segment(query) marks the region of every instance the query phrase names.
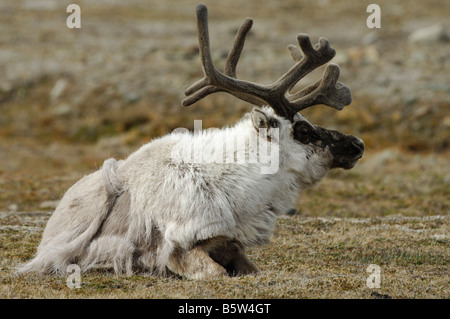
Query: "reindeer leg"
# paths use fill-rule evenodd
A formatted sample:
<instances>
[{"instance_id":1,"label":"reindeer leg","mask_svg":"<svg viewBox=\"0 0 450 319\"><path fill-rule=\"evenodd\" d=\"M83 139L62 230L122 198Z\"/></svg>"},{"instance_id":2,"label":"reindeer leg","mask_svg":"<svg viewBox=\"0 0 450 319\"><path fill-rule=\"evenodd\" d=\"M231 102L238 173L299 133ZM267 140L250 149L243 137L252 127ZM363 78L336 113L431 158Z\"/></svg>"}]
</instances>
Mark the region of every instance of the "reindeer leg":
<instances>
[{"instance_id":1,"label":"reindeer leg","mask_svg":"<svg viewBox=\"0 0 450 319\"><path fill-rule=\"evenodd\" d=\"M232 274L241 275L243 275L256 274L260 272L259 268L251 261L248 258L243 249L240 249L237 253L235 257L232 259L227 267Z\"/></svg>"},{"instance_id":2,"label":"reindeer leg","mask_svg":"<svg viewBox=\"0 0 450 319\"><path fill-rule=\"evenodd\" d=\"M248 258L241 243L237 241L229 240L225 241L218 245L214 245L208 249L211 258L224 267L230 275L240 275L255 274L259 272L258 267L252 262Z\"/></svg>"},{"instance_id":3,"label":"reindeer leg","mask_svg":"<svg viewBox=\"0 0 450 319\"><path fill-rule=\"evenodd\" d=\"M187 251L182 249L176 249L170 258L167 266L170 271L189 279L209 279L221 277L227 273L231 275L242 275L255 274L259 272L258 267L252 262L248 258L241 243L237 241L231 240L224 237L218 237L200 242L192 249Z\"/></svg>"},{"instance_id":4,"label":"reindeer leg","mask_svg":"<svg viewBox=\"0 0 450 319\"><path fill-rule=\"evenodd\" d=\"M199 279L201 280L218 278L226 274L226 269L214 261L209 255L202 245L199 245L190 250L177 249L170 257L167 267L171 272L178 274L188 279Z\"/></svg>"}]
</instances>

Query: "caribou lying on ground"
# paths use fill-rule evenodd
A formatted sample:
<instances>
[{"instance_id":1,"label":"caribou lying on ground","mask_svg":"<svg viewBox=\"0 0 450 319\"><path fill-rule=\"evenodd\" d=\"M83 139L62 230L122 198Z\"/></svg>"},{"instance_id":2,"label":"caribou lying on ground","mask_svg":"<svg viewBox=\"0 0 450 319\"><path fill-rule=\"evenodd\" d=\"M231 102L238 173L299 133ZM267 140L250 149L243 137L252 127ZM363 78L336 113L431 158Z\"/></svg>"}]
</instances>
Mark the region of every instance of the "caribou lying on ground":
<instances>
[{"instance_id":1,"label":"caribou lying on ground","mask_svg":"<svg viewBox=\"0 0 450 319\"><path fill-rule=\"evenodd\" d=\"M236 66L253 21L246 19L238 32L227 59L224 72L218 71L212 63L209 44L207 10L204 5L198 5L197 12L200 54L205 77L187 89L183 105L190 105L212 93L224 91L257 106L233 127L220 130L196 132L176 132L151 141L122 161L107 159L101 169L81 179L68 190L48 222L35 258L20 268L19 272L35 272L48 274L65 273L69 264L78 264L83 272L95 268L113 268L116 273L130 274L136 271L163 273L167 271L192 279L214 278L226 274L255 274L259 269L246 257L245 248L266 243L270 238L278 216L295 207L296 199L302 189L312 186L322 179L331 168L351 169L364 153L364 143L358 138L315 126L297 112L316 104L324 104L340 110L351 102L350 89L338 81L339 66L328 63L321 80L295 93L289 93L295 84L308 73L331 60L336 54L325 38L321 38L316 46L312 45L308 36L303 34L298 35L298 43L304 55L294 46L288 46L296 62L293 67L273 84L263 85L237 79ZM276 169L267 171L272 157L274 151L276 155Z\"/></svg>"}]
</instances>

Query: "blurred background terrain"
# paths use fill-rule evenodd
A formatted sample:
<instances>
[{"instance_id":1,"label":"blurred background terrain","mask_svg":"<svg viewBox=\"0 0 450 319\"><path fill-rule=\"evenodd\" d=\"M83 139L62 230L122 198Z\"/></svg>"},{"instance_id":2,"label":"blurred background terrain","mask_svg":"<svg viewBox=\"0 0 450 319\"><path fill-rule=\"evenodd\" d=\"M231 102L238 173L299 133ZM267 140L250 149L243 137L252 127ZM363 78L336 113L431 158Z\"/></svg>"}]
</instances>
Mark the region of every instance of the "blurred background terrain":
<instances>
[{"instance_id":1,"label":"blurred background terrain","mask_svg":"<svg viewBox=\"0 0 450 319\"><path fill-rule=\"evenodd\" d=\"M324 106L316 106L302 113L314 124L360 137L366 142L366 153L357 166L350 171L334 170L315 188L307 191L299 198L296 217L281 220L272 247L254 251L253 257L267 275L246 281L256 286L248 291L228 289L229 285L243 286L239 281L202 289L190 282L183 291L187 296L275 297L372 296L358 291L364 278L345 277L371 262L382 264L393 278L388 290L390 296L448 297L448 281L450 182L450 40L450 1L375 1L381 7L381 29L369 29L366 24L368 1L293 0L279 1L202 1L208 5L212 55L217 66L221 68L239 26L247 16L255 20L238 65L238 78L270 84L294 64L286 47L296 43L297 33L308 33L313 43L325 36L337 53L333 61L341 66L340 80L352 89L353 103L340 112ZM251 109L250 105L225 94L214 94L187 108L181 106L184 89L203 76L198 53L195 8L199 1L95 0L18 0L0 2L0 197L2 269L10 269L17 261L32 257L49 214L67 189L79 178L99 168L107 157L122 159L144 144L179 127L193 129L194 120L203 120L203 128L232 125ZM53 281L47 281L47 290L31 291L10 277L0 292L3 296L55 295L70 294ZM74 2L81 6L81 29L68 29L66 7ZM114 296L115 279L93 279L88 284L98 294L106 289ZM143 287L143 297L150 293L138 278L120 282L125 289ZM298 88L316 81L323 73L323 66L300 81ZM320 278L312 289L304 279ZM165 280L161 285L179 287L179 283ZM269 269L286 271L286 277ZM167 296L186 296L175 291ZM399 287L397 279L407 278ZM346 221L340 217L360 218ZM320 266L311 271L309 264ZM404 274L397 269L407 266ZM159 282L152 280L155 289Z\"/></svg>"},{"instance_id":2,"label":"blurred background terrain","mask_svg":"<svg viewBox=\"0 0 450 319\"><path fill-rule=\"evenodd\" d=\"M195 13L196 1L115 1L77 1L81 8L81 29L68 29L66 8L70 1L43 0L39 1L24 0L0 3L0 134L0 210L32 210L51 206L75 180L100 166L107 157L123 158L141 145L178 127L193 128L193 119L202 119L204 128L231 125L251 109L250 105L225 94L213 95L186 109L180 105L184 90L202 75L198 52ZM314 123L362 137L367 146L367 153L355 171L334 171L329 178L337 180L316 197L321 201L323 195L333 197L336 189L345 193L342 197L362 196L360 204L377 196L381 202L390 197L413 197L400 202L400 212L414 215L447 213L449 186L448 156L450 135L450 45L448 16L450 4L442 1L415 1L405 5L400 1L378 1L381 8L381 29L369 29L366 24L368 2L338 1L294 1L245 1L210 2L209 7L212 54L219 68L223 63L237 29L246 16L253 17L254 24L238 66L238 77L262 83L271 83L294 65L286 46L295 43L298 32L309 34L314 44L322 36L328 38L338 55L331 61L341 65L341 80L352 89L353 103L340 112L324 106L318 106L305 111L304 115ZM396 212L397 206L385 209L345 207L337 212L355 215L382 215ZM334 208L308 206L302 210L308 214L333 214ZM301 87L317 80L323 72L322 68L313 72L297 85Z\"/></svg>"}]
</instances>

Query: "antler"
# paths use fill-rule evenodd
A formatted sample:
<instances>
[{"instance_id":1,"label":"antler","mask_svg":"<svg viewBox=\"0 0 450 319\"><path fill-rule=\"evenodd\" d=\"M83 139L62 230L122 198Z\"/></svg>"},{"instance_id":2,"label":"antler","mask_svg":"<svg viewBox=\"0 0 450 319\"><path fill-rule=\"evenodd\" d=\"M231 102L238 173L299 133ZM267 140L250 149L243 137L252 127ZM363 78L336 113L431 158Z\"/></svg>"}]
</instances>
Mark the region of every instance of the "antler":
<instances>
[{"instance_id":1,"label":"antler","mask_svg":"<svg viewBox=\"0 0 450 319\"><path fill-rule=\"evenodd\" d=\"M340 70L338 65L332 63L328 64L321 79L315 83L293 94L289 92L300 79L315 69L331 60L335 55L335 50L330 47L327 39L321 37L318 44L313 47L307 34L299 34L297 38L300 48L304 54L304 58L299 49L292 45L288 46L296 64L275 82L269 85L263 85L237 79L236 74L236 67L242 51L246 37L251 28L253 23L251 19L247 18L238 31L231 49L228 55L223 73L219 72L215 67L212 61L209 40L207 8L201 3L197 8L197 22L200 53L204 77L189 87L185 92L187 98L183 100L182 105L188 106L212 93L224 91L250 103L261 106L268 104L274 109L276 113L288 119L292 120L296 113L313 105L324 104L339 110L351 103L351 93L348 87L338 81Z\"/></svg>"}]
</instances>

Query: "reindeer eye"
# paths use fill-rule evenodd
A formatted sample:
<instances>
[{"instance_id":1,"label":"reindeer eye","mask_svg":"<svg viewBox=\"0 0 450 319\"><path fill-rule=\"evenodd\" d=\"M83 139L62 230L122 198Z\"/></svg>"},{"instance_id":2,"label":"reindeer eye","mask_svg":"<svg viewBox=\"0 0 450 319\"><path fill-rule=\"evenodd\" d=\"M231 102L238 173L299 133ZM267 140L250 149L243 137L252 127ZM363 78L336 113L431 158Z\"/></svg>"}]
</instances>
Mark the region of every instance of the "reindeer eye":
<instances>
[{"instance_id":1,"label":"reindeer eye","mask_svg":"<svg viewBox=\"0 0 450 319\"><path fill-rule=\"evenodd\" d=\"M307 123L297 122L295 126L294 137L294 139L304 144L309 144L311 141L311 135L313 132L309 125Z\"/></svg>"},{"instance_id":2,"label":"reindeer eye","mask_svg":"<svg viewBox=\"0 0 450 319\"><path fill-rule=\"evenodd\" d=\"M273 128L279 127L279 123L280 125L279 121L273 118L272 117L269 121L269 126Z\"/></svg>"},{"instance_id":3,"label":"reindeer eye","mask_svg":"<svg viewBox=\"0 0 450 319\"><path fill-rule=\"evenodd\" d=\"M303 126L304 127L300 127L298 131L298 133L302 134L303 135L307 135L309 131L308 130L307 128Z\"/></svg>"}]
</instances>

